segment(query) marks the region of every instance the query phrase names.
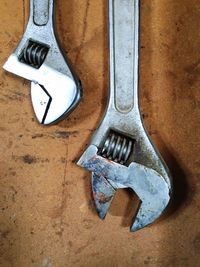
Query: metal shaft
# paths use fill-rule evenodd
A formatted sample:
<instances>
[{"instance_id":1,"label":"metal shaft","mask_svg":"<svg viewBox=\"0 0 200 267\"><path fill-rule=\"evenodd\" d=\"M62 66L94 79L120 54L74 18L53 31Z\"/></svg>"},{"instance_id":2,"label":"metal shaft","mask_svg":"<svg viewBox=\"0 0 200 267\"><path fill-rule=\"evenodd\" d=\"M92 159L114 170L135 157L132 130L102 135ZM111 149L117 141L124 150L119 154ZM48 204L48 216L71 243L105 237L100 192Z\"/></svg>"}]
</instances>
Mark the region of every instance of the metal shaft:
<instances>
[{"instance_id":1,"label":"metal shaft","mask_svg":"<svg viewBox=\"0 0 200 267\"><path fill-rule=\"evenodd\" d=\"M124 114L131 112L134 108L138 108L138 86L139 44L139 0L109 0L109 34L110 56L110 101L109 106L113 108L117 111Z\"/></svg>"},{"instance_id":2,"label":"metal shaft","mask_svg":"<svg viewBox=\"0 0 200 267\"><path fill-rule=\"evenodd\" d=\"M50 22L52 21L53 11L54 4L54 0L30 0L30 18L34 18L32 22L37 26L45 26Z\"/></svg>"}]
</instances>

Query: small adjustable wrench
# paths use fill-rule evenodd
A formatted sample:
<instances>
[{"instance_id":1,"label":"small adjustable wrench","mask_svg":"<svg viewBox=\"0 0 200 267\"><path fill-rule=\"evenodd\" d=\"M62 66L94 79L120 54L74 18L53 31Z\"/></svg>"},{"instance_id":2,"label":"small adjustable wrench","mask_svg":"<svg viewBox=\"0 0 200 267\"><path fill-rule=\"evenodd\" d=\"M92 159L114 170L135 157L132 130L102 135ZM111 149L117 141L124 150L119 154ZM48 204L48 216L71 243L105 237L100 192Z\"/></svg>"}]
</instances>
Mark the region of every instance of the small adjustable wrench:
<instances>
[{"instance_id":1,"label":"small adjustable wrench","mask_svg":"<svg viewBox=\"0 0 200 267\"><path fill-rule=\"evenodd\" d=\"M34 111L39 122L45 125L55 123L71 113L80 101L81 95L81 85L79 80L71 68L58 45L54 29L54 0L30 0L30 12L29 19L26 30L17 48L4 65L4 69L31 81L31 95Z\"/></svg>"},{"instance_id":2,"label":"small adjustable wrench","mask_svg":"<svg viewBox=\"0 0 200 267\"><path fill-rule=\"evenodd\" d=\"M138 93L139 73L139 0L109 0L109 39L110 61L110 97L108 103L107 110L100 126L95 133L90 144L78 162L79 165L92 172L92 187L93 195L97 211L102 219L106 216L116 190L120 188L131 188L137 195L141 201L141 203L130 231L136 231L148 225L158 218L163 212L169 203L172 191L172 179L167 167L159 154L153 145L144 127L139 108L139 97Z\"/></svg>"}]
</instances>

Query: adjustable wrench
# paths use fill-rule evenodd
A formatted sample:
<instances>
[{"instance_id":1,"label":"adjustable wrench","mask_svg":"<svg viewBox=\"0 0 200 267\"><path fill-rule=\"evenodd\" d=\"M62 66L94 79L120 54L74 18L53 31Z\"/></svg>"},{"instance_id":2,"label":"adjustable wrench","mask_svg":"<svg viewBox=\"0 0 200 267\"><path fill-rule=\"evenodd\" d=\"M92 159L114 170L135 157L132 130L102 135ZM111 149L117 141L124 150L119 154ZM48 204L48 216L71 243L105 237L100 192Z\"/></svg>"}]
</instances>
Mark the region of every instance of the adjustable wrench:
<instances>
[{"instance_id":1,"label":"adjustable wrench","mask_svg":"<svg viewBox=\"0 0 200 267\"><path fill-rule=\"evenodd\" d=\"M172 181L171 176L167 167L156 149L153 145L144 127L139 108L139 93L138 95L139 76L139 0L109 0L109 28L110 74L110 95L106 113L99 127L95 133L88 147L79 160L78 165L83 167L92 172L92 187L93 195L97 211L102 219L106 216L116 190L120 188L131 188L137 195L141 201L134 221L131 227L131 231L136 231L154 222L163 212L169 203L172 191Z\"/></svg>"},{"instance_id":2,"label":"adjustable wrench","mask_svg":"<svg viewBox=\"0 0 200 267\"><path fill-rule=\"evenodd\" d=\"M26 30L17 48L4 65L4 69L31 81L31 95L34 111L39 122L43 124L52 124L70 114L80 101L81 95L81 85L79 80L71 68L58 45L54 29L54 0L30 0L30 12L29 19Z\"/></svg>"}]
</instances>

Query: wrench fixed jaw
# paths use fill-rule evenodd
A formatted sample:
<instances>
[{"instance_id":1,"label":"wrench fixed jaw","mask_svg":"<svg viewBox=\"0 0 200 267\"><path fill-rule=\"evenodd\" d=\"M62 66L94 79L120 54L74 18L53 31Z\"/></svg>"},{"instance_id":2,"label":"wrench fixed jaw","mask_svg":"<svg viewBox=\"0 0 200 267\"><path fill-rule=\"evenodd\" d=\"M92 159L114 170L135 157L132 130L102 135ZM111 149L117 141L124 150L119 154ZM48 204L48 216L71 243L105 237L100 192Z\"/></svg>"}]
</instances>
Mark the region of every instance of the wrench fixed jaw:
<instances>
[{"instance_id":1,"label":"wrench fixed jaw","mask_svg":"<svg viewBox=\"0 0 200 267\"><path fill-rule=\"evenodd\" d=\"M54 28L54 0L45 0L41 2L40 0L30 0L30 14L28 23L24 34L17 48L11 55L3 66L5 70L29 80L32 81L31 86L31 95L34 111L39 122L43 124L52 124L62 119L73 111L80 101L82 93L80 81L72 69L68 61L64 56L57 40Z\"/></svg>"},{"instance_id":2,"label":"wrench fixed jaw","mask_svg":"<svg viewBox=\"0 0 200 267\"><path fill-rule=\"evenodd\" d=\"M44 125L49 125L54 124L60 121L69 115L76 107L80 101L81 97L81 87L77 90L75 90L75 86L73 81L66 76L62 75L53 71L49 70L49 74L51 74L51 83L46 83L45 79L43 83L47 86L42 86L41 84L33 82L31 84L31 95L33 107L36 116L39 122ZM79 84L76 85L79 86Z\"/></svg>"},{"instance_id":3,"label":"wrench fixed jaw","mask_svg":"<svg viewBox=\"0 0 200 267\"><path fill-rule=\"evenodd\" d=\"M98 155L98 149L95 145L90 145L80 159L77 164L96 174L99 176L107 177L106 178L113 188L119 189L122 188L131 188L137 195L141 201L141 204L137 213L134 221L131 227L131 231L136 231L152 223L159 218L168 205L170 200L170 190L167 183L160 174L153 170L140 164L133 162L128 167L109 160L102 157Z\"/></svg>"}]
</instances>

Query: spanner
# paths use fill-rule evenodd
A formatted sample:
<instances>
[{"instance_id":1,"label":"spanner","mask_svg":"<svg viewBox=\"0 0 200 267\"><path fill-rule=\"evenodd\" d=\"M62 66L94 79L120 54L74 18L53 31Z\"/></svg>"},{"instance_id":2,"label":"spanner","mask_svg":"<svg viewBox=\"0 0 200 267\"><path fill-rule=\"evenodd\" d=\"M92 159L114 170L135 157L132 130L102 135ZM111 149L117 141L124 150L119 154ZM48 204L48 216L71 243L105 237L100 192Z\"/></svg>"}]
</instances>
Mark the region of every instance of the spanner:
<instances>
[{"instance_id":1,"label":"spanner","mask_svg":"<svg viewBox=\"0 0 200 267\"><path fill-rule=\"evenodd\" d=\"M32 81L31 86L31 95L34 111L39 122L45 125L55 123L71 113L80 101L81 95L81 85L79 79L72 70L61 50L57 41L54 28L54 0L30 0L30 14L26 30L17 48L4 65L4 69L15 74Z\"/></svg>"},{"instance_id":2,"label":"spanner","mask_svg":"<svg viewBox=\"0 0 200 267\"><path fill-rule=\"evenodd\" d=\"M155 147L153 145L144 127L139 107L139 94L138 90L139 84L139 0L108 0L109 4L109 34L110 80L110 95L106 113L99 127L93 137L90 144L79 160L77 164L92 172L92 188L95 204L99 215L102 219L106 216L116 190L120 188L131 188L137 195L141 201L134 221L131 227L131 231L136 231L152 223L161 215L168 205L172 192L172 179L168 169Z\"/></svg>"}]
</instances>

